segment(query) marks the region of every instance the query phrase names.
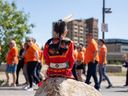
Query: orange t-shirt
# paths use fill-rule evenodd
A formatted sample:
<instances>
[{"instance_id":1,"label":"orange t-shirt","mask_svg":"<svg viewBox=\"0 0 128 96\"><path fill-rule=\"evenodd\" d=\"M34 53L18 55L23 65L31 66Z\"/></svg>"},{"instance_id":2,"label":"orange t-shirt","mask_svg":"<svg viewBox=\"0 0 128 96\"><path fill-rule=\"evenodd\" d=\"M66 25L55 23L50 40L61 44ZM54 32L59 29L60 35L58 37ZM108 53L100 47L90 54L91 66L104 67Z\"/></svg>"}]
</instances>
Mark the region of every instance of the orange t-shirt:
<instances>
[{"instance_id":1,"label":"orange t-shirt","mask_svg":"<svg viewBox=\"0 0 128 96\"><path fill-rule=\"evenodd\" d=\"M36 48L38 51L39 56L39 60L42 60L42 51L38 45L36 44L34 44Z\"/></svg>"},{"instance_id":2,"label":"orange t-shirt","mask_svg":"<svg viewBox=\"0 0 128 96\"><path fill-rule=\"evenodd\" d=\"M83 63L84 59L84 53L85 52L81 51L79 53L78 51L77 57L77 61L82 61Z\"/></svg>"},{"instance_id":3,"label":"orange t-shirt","mask_svg":"<svg viewBox=\"0 0 128 96\"><path fill-rule=\"evenodd\" d=\"M41 55L41 63L44 64L45 64L44 55L42 50Z\"/></svg>"},{"instance_id":4,"label":"orange t-shirt","mask_svg":"<svg viewBox=\"0 0 128 96\"><path fill-rule=\"evenodd\" d=\"M107 51L107 47L104 45L102 45L100 49L99 56L99 64L107 64L107 57L106 59Z\"/></svg>"},{"instance_id":5,"label":"orange t-shirt","mask_svg":"<svg viewBox=\"0 0 128 96\"><path fill-rule=\"evenodd\" d=\"M75 61L76 59L77 61L77 57L78 53L76 49L75 49L73 53Z\"/></svg>"},{"instance_id":6,"label":"orange t-shirt","mask_svg":"<svg viewBox=\"0 0 128 96\"><path fill-rule=\"evenodd\" d=\"M36 53L38 50L39 49L35 49L38 47L34 44L33 44L30 46L29 47L26 51L25 56L25 60L28 62L33 61L37 61ZM38 55L39 55L39 54L38 53Z\"/></svg>"},{"instance_id":7,"label":"orange t-shirt","mask_svg":"<svg viewBox=\"0 0 128 96\"><path fill-rule=\"evenodd\" d=\"M17 47L12 47L14 48L11 48L7 54L6 58L7 64L12 64L13 63L18 64L18 51Z\"/></svg>"},{"instance_id":8,"label":"orange t-shirt","mask_svg":"<svg viewBox=\"0 0 128 96\"><path fill-rule=\"evenodd\" d=\"M94 55L95 52L98 51L98 44L97 43L93 38L87 45L87 46L84 57L86 57L84 59L84 63L87 64L92 61L93 61ZM100 61L99 60L98 52L97 53L95 59L96 61Z\"/></svg>"}]
</instances>

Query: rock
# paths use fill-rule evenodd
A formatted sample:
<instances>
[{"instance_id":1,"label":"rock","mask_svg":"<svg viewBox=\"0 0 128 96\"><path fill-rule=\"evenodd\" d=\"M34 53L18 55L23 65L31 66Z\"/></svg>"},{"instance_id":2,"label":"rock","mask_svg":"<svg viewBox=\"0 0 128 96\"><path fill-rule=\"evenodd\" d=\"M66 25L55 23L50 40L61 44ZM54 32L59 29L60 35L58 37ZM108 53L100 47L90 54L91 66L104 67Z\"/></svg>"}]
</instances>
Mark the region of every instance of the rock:
<instances>
[{"instance_id":1,"label":"rock","mask_svg":"<svg viewBox=\"0 0 128 96\"><path fill-rule=\"evenodd\" d=\"M71 79L64 78L58 77L54 77L56 78L50 78L43 82L43 84L36 92L35 96L102 96L99 91L98 91L94 88L92 86L88 85L83 82L78 81Z\"/></svg>"}]
</instances>

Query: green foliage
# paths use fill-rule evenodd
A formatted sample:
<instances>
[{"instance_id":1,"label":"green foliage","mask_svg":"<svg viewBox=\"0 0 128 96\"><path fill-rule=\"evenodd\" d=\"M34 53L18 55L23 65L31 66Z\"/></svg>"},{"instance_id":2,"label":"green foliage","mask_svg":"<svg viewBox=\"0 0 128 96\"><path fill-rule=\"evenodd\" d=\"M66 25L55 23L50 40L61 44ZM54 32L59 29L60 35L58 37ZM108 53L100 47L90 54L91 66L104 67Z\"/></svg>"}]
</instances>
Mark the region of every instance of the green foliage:
<instances>
[{"instance_id":1,"label":"green foliage","mask_svg":"<svg viewBox=\"0 0 128 96\"><path fill-rule=\"evenodd\" d=\"M110 60L109 59L108 64L112 64L121 65L125 62L124 61L118 60Z\"/></svg>"},{"instance_id":2,"label":"green foliage","mask_svg":"<svg viewBox=\"0 0 128 96\"><path fill-rule=\"evenodd\" d=\"M15 2L12 2L11 4L4 0L0 0L0 43L2 47L2 51L1 54L2 52L1 57L3 61L5 57L8 49L8 42L12 39L16 41L17 45L19 45L23 40L24 39L26 38L26 35L31 33L31 28L35 27L34 26L33 24L28 24L28 20L29 16L27 13L26 15L24 11L21 11L17 10L17 8Z\"/></svg>"}]
</instances>

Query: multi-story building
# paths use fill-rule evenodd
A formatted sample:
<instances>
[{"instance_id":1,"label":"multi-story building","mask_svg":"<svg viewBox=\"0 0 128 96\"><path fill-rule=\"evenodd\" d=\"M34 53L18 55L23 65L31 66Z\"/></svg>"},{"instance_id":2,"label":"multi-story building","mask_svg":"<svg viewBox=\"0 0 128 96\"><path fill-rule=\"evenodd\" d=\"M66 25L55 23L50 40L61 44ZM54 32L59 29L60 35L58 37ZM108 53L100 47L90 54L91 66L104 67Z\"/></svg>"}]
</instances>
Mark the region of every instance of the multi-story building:
<instances>
[{"instance_id":1,"label":"multi-story building","mask_svg":"<svg viewBox=\"0 0 128 96\"><path fill-rule=\"evenodd\" d=\"M80 20L77 19L73 20L69 22L68 22L67 26L68 26L69 33L67 34L67 38L68 37L72 40L73 40L75 44L77 44L81 43L85 45L86 47L86 35L88 32L92 33L95 39L98 40L98 19L90 18L88 19L83 19L85 20L79 19Z\"/></svg>"},{"instance_id":2,"label":"multi-story building","mask_svg":"<svg viewBox=\"0 0 128 96\"><path fill-rule=\"evenodd\" d=\"M91 18L83 20L79 19L81 20L76 19L69 22L68 22L67 26L68 26L69 33L67 34L67 38L68 37L72 40L73 40L75 44L77 44L81 43L85 45L86 47L86 43L87 39L86 41L86 35L88 32L92 33L95 39L98 40L98 20L93 18Z\"/></svg>"},{"instance_id":3,"label":"multi-story building","mask_svg":"<svg viewBox=\"0 0 128 96\"><path fill-rule=\"evenodd\" d=\"M124 57L124 53L125 55L127 53L128 55L128 40L122 39L106 39L105 42L108 50L108 54L107 58L108 56L108 61L123 61L124 59L123 55Z\"/></svg>"},{"instance_id":4,"label":"multi-story building","mask_svg":"<svg viewBox=\"0 0 128 96\"><path fill-rule=\"evenodd\" d=\"M94 39L98 41L98 19L90 18L91 19L86 19L86 21L88 32L92 33L94 38Z\"/></svg>"},{"instance_id":5,"label":"multi-story building","mask_svg":"<svg viewBox=\"0 0 128 96\"><path fill-rule=\"evenodd\" d=\"M67 23L67 27L69 32L68 31L67 37L74 41L75 44L78 45L80 43L84 44L86 47L86 34L89 32L93 34L94 38L94 39L98 40L98 19L90 18L88 19L76 19L71 21Z\"/></svg>"}]
</instances>

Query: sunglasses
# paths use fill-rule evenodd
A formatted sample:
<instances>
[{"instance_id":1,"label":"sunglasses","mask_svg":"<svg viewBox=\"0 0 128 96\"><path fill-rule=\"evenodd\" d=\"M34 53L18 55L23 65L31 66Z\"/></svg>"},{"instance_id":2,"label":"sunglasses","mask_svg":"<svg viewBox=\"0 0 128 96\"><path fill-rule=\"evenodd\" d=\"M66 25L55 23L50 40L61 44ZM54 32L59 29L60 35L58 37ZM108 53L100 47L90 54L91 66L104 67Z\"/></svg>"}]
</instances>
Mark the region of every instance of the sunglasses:
<instances>
[{"instance_id":1,"label":"sunglasses","mask_svg":"<svg viewBox=\"0 0 128 96\"><path fill-rule=\"evenodd\" d=\"M27 40L27 42L31 42L33 40Z\"/></svg>"}]
</instances>

